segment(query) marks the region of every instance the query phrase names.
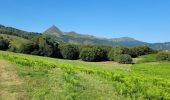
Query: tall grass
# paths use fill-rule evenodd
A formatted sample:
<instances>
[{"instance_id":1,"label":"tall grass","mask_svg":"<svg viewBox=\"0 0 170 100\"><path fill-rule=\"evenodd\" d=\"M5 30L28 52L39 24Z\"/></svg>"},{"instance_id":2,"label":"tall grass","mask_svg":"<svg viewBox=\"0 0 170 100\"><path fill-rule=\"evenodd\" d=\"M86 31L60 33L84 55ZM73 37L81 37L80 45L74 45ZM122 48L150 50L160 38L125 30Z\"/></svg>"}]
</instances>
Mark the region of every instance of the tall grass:
<instances>
[{"instance_id":1,"label":"tall grass","mask_svg":"<svg viewBox=\"0 0 170 100\"><path fill-rule=\"evenodd\" d=\"M119 96L125 96L126 98L137 99L170 99L170 79L168 78L160 77L156 77L154 72L152 73L150 72L155 71L155 67L159 67L161 69L162 65L157 64L151 65L148 70L147 66L150 66L148 65L140 63L140 64L133 65L131 69L127 70L115 68L116 69L111 70L107 68L99 67L97 67L102 65L100 64L95 65L92 63L90 63L75 61L60 60L56 59L48 58L33 56L28 55L18 54L7 52L2 52L1 50L0 54L0 58L6 59L15 63L21 66L26 66L35 70L37 70L37 73L33 74L37 74L42 77L46 77L42 75L46 75L49 71L49 70L53 70L54 68L58 68L63 71L64 86L66 91L68 91L67 97L70 99L70 98L74 100L81 93L79 93L82 88L83 90L83 86L80 85L81 81L80 82L80 77L75 73L79 72L82 73L82 72L87 74L90 75L95 75L108 82L112 84ZM168 74L169 76L168 72L170 72L170 67L167 67L167 70L161 70L161 73L155 73L160 75L165 75ZM115 65L118 66L122 66L127 67L125 66L130 66L132 65ZM170 66L170 63L167 63L167 66ZM49 92L48 90L44 95ZM142 70L140 70L136 68L140 68ZM165 74L161 74L165 72L167 73ZM43 72L39 72L40 70ZM150 70L147 72L145 71Z\"/></svg>"}]
</instances>

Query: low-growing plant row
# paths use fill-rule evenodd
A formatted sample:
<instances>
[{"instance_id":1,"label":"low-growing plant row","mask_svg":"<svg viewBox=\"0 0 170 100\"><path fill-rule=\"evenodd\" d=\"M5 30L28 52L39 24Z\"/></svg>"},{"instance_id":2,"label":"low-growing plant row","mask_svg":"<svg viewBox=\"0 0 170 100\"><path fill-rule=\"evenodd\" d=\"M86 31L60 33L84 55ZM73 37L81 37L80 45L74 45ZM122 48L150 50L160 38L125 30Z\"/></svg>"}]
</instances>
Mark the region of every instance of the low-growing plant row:
<instances>
[{"instance_id":1,"label":"low-growing plant row","mask_svg":"<svg viewBox=\"0 0 170 100\"><path fill-rule=\"evenodd\" d=\"M101 69L101 68L88 67L84 65L80 65L74 66L65 62L58 61L54 59L45 58L34 56L19 54L4 52L0 51L0 58L6 59L23 67L24 66L38 71L39 69L48 70L55 68L59 68L64 71L63 75L64 79L64 88L70 92L66 95L70 95L67 97L73 99L78 96L80 92L75 92L78 91L73 89L78 89L78 88L82 89L81 85L79 83L79 76L76 75L76 73L80 73L78 72L85 73L91 75L96 75L112 84L113 86L116 90L118 94L123 96L127 98L135 99L140 100L138 99L158 100L166 100L170 99L170 90L169 92L170 86L170 80L165 78L149 77L145 77L138 75L138 73L131 71L133 72L126 73L122 71Z\"/></svg>"}]
</instances>

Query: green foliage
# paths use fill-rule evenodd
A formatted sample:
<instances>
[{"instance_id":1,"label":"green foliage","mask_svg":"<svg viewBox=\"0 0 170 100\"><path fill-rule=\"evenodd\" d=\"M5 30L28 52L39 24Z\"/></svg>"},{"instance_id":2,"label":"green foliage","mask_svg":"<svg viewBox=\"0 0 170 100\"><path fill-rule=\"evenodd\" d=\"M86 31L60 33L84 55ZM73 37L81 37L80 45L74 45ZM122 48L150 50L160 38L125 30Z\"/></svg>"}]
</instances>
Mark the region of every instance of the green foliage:
<instances>
[{"instance_id":1,"label":"green foliage","mask_svg":"<svg viewBox=\"0 0 170 100\"><path fill-rule=\"evenodd\" d=\"M39 52L38 50L39 54L37 55L43 56L52 57L56 57L60 58L61 56L58 46L58 43L57 43L49 38L44 36L36 36L38 37L34 37L32 40L37 44L38 44L39 48Z\"/></svg>"},{"instance_id":2,"label":"green foliage","mask_svg":"<svg viewBox=\"0 0 170 100\"><path fill-rule=\"evenodd\" d=\"M80 55L80 59L82 59L84 61L96 61L95 58L95 53L93 49L89 48L83 48L85 49L81 50Z\"/></svg>"},{"instance_id":3,"label":"green foliage","mask_svg":"<svg viewBox=\"0 0 170 100\"><path fill-rule=\"evenodd\" d=\"M63 55L61 56L65 59L68 59L73 60L78 59L79 55L79 50L77 46L72 44L60 44L59 46L61 54Z\"/></svg>"},{"instance_id":4,"label":"green foliage","mask_svg":"<svg viewBox=\"0 0 170 100\"><path fill-rule=\"evenodd\" d=\"M38 54L39 46L35 43L29 42L31 43L26 43L22 45L21 46L19 50L20 53L32 54L34 51L34 53L36 56L35 51L37 51L37 56Z\"/></svg>"},{"instance_id":5,"label":"green foliage","mask_svg":"<svg viewBox=\"0 0 170 100\"><path fill-rule=\"evenodd\" d=\"M96 61L102 61L107 60L107 58L106 51L104 50L100 47L95 46L91 48L84 48L80 53L80 58L84 61L91 61L89 62Z\"/></svg>"},{"instance_id":6,"label":"green foliage","mask_svg":"<svg viewBox=\"0 0 170 100\"><path fill-rule=\"evenodd\" d=\"M92 45L78 45L80 53L81 53L83 49L83 52L87 53L86 52L86 51L95 52L95 48L96 50L97 48L104 53L101 53L101 56L104 56L99 58L100 60L98 61L103 61L101 60L105 61L110 59L108 59L108 54L112 47L110 46L106 46ZM94 49L94 51L92 50L85 50L89 48L90 48ZM84 56L83 59L85 56L86 55L88 54L86 54L82 55L84 54L81 55ZM92 54L89 55L94 56ZM94 57L91 58L94 59ZM85 58L84 61L86 61ZM89 58L90 60L90 57Z\"/></svg>"},{"instance_id":7,"label":"green foliage","mask_svg":"<svg viewBox=\"0 0 170 100\"><path fill-rule=\"evenodd\" d=\"M156 59L156 55L158 54L147 54L149 55L144 55L137 58L135 58L135 63L143 63L156 62L157 60Z\"/></svg>"},{"instance_id":8,"label":"green foliage","mask_svg":"<svg viewBox=\"0 0 170 100\"><path fill-rule=\"evenodd\" d=\"M119 56L122 54L128 54L129 52L129 48L121 46L115 46L117 47L113 47L110 51L108 55L109 59L110 60L114 61L118 61Z\"/></svg>"},{"instance_id":9,"label":"green foliage","mask_svg":"<svg viewBox=\"0 0 170 100\"><path fill-rule=\"evenodd\" d=\"M133 57L135 58L136 57L143 55L150 54L154 52L155 51L150 48L146 46L137 46L135 47L134 47L130 49L130 53L129 54Z\"/></svg>"},{"instance_id":10,"label":"green foliage","mask_svg":"<svg viewBox=\"0 0 170 100\"><path fill-rule=\"evenodd\" d=\"M118 60L119 63L124 64L131 64L132 63L132 59L130 55L126 54L122 54L120 55L119 55L117 60Z\"/></svg>"},{"instance_id":11,"label":"green foliage","mask_svg":"<svg viewBox=\"0 0 170 100\"><path fill-rule=\"evenodd\" d=\"M27 39L30 39L34 37L35 36L41 35L39 33L29 32L24 31L10 27L6 27L2 25L0 25L0 34L6 34L20 37Z\"/></svg>"},{"instance_id":12,"label":"green foliage","mask_svg":"<svg viewBox=\"0 0 170 100\"><path fill-rule=\"evenodd\" d=\"M157 60L160 61L170 61L170 52L166 52L162 51L164 52L159 52L156 57Z\"/></svg>"},{"instance_id":13,"label":"green foliage","mask_svg":"<svg viewBox=\"0 0 170 100\"><path fill-rule=\"evenodd\" d=\"M95 56L95 60L98 61L106 61L107 59L107 51L101 47L95 46L97 47L94 47L92 48L94 52Z\"/></svg>"},{"instance_id":14,"label":"green foliage","mask_svg":"<svg viewBox=\"0 0 170 100\"><path fill-rule=\"evenodd\" d=\"M43 56L54 57L59 57L57 58L61 57L60 52L58 48L58 43L55 42L50 40L49 38L42 36L38 36L36 37L35 37L31 40L34 42L23 43L21 46L18 51L22 53L37 55Z\"/></svg>"},{"instance_id":15,"label":"green foliage","mask_svg":"<svg viewBox=\"0 0 170 100\"><path fill-rule=\"evenodd\" d=\"M9 41L2 38L0 40L0 50L7 50L9 47Z\"/></svg>"},{"instance_id":16,"label":"green foliage","mask_svg":"<svg viewBox=\"0 0 170 100\"><path fill-rule=\"evenodd\" d=\"M19 48L20 50L21 45L27 43L31 42L31 41L20 37L9 35L4 34L0 34L0 37L4 39L5 40L9 41L9 47L8 51L17 52L18 52Z\"/></svg>"},{"instance_id":17,"label":"green foliage","mask_svg":"<svg viewBox=\"0 0 170 100\"><path fill-rule=\"evenodd\" d=\"M97 45L93 45L87 44L89 45L83 44L79 44L77 45L80 52L85 48L92 48Z\"/></svg>"},{"instance_id":18,"label":"green foliage","mask_svg":"<svg viewBox=\"0 0 170 100\"><path fill-rule=\"evenodd\" d=\"M109 67L109 64L105 64L89 62L83 62L78 60L72 61L68 60L58 59L47 58L35 56L21 54L1 51L0 54L0 58L8 60L15 64L20 65L16 68L19 68L18 71L24 80L26 84L24 88L27 89L26 94L28 94L30 99L40 99L38 100L47 99L60 99L58 100L73 99L78 100L84 98L88 98L88 100L92 100L97 99L106 98L114 99L112 95L116 94L116 98L125 97L120 99L122 100L130 99L137 100L143 100L147 99L154 100L169 100L170 98L169 90L170 86L170 67L169 69L170 64L169 62L149 63L151 64L145 63L135 64L128 70L122 70L123 68L126 69L128 65L118 64L111 64ZM108 91L107 88L113 88L114 91ZM90 80L95 80L96 84ZM109 70L114 67L115 69ZM99 85L103 83L103 86ZM104 92L108 92L109 96L108 94ZM116 69L115 67L120 68ZM89 82L89 84L86 83Z\"/></svg>"}]
</instances>

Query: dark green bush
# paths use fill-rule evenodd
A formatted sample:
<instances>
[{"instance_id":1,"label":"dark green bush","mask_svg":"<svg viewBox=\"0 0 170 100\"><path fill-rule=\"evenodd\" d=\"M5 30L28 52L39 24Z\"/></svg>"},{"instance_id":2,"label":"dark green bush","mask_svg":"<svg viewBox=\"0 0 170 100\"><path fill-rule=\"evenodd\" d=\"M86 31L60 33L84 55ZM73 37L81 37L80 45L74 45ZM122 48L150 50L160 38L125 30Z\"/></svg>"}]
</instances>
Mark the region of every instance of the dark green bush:
<instances>
[{"instance_id":1,"label":"dark green bush","mask_svg":"<svg viewBox=\"0 0 170 100\"><path fill-rule=\"evenodd\" d=\"M23 53L36 55L43 56L52 57L56 57L60 58L61 56L58 46L58 42L57 44L56 42L51 40L51 39L44 36L36 36L38 37L34 37L32 40L33 42L26 43L22 44L18 51L19 52Z\"/></svg>"},{"instance_id":2,"label":"dark green bush","mask_svg":"<svg viewBox=\"0 0 170 100\"><path fill-rule=\"evenodd\" d=\"M103 61L107 60L107 56L106 51L101 48L102 47L95 46L91 48L86 48L82 49L82 51L80 53L80 58L84 61Z\"/></svg>"},{"instance_id":3,"label":"dark green bush","mask_svg":"<svg viewBox=\"0 0 170 100\"><path fill-rule=\"evenodd\" d=\"M101 51L101 56L103 56L103 57L99 57L100 58L100 60L98 61L105 60L105 61L110 59L108 59L108 54L112 47L111 46L99 46L99 45L84 45L84 44L83 45L78 45L80 53L82 50L84 50L85 48L93 48L93 49L97 49L98 48L98 50L100 50ZM101 58L103 58L101 59ZM103 52L103 53L102 53Z\"/></svg>"},{"instance_id":4,"label":"dark green bush","mask_svg":"<svg viewBox=\"0 0 170 100\"><path fill-rule=\"evenodd\" d=\"M119 55L124 54L128 54L129 52L129 48L121 46L115 46L117 47L113 47L108 54L108 56L109 60L116 61L117 61Z\"/></svg>"},{"instance_id":5,"label":"dark green bush","mask_svg":"<svg viewBox=\"0 0 170 100\"><path fill-rule=\"evenodd\" d=\"M84 61L88 61L93 62L91 61L96 61L95 53L93 49L89 48L85 48L81 50L83 51L80 52L80 59L82 59Z\"/></svg>"},{"instance_id":6,"label":"dark green bush","mask_svg":"<svg viewBox=\"0 0 170 100\"><path fill-rule=\"evenodd\" d=\"M122 54L118 56L117 60L119 63L126 64L131 64L132 63L132 59L130 55L126 54Z\"/></svg>"},{"instance_id":7,"label":"dark green bush","mask_svg":"<svg viewBox=\"0 0 170 100\"><path fill-rule=\"evenodd\" d=\"M0 50L7 50L9 47L9 41L4 39L0 39Z\"/></svg>"},{"instance_id":8,"label":"dark green bush","mask_svg":"<svg viewBox=\"0 0 170 100\"><path fill-rule=\"evenodd\" d=\"M130 48L129 53L128 54L133 58L135 58L139 56L138 52L137 52L136 48Z\"/></svg>"},{"instance_id":9,"label":"dark green bush","mask_svg":"<svg viewBox=\"0 0 170 100\"><path fill-rule=\"evenodd\" d=\"M108 61L109 59L108 54L109 56L109 53L112 48L111 46L100 46L101 48L105 53L106 58L104 59Z\"/></svg>"},{"instance_id":10,"label":"dark green bush","mask_svg":"<svg viewBox=\"0 0 170 100\"><path fill-rule=\"evenodd\" d=\"M21 45L20 49L18 51L21 53L31 54L32 52L37 51L38 51L39 47L37 44L30 42L29 43L25 43Z\"/></svg>"},{"instance_id":11,"label":"dark green bush","mask_svg":"<svg viewBox=\"0 0 170 100\"><path fill-rule=\"evenodd\" d=\"M99 46L96 46L92 48L94 51L96 59L96 61L106 61L107 59L107 51L103 48Z\"/></svg>"},{"instance_id":12,"label":"dark green bush","mask_svg":"<svg viewBox=\"0 0 170 100\"><path fill-rule=\"evenodd\" d=\"M79 49L80 53L84 48L92 48L97 45L84 44L80 44L78 45L77 45Z\"/></svg>"},{"instance_id":13,"label":"dark green bush","mask_svg":"<svg viewBox=\"0 0 170 100\"><path fill-rule=\"evenodd\" d=\"M156 57L157 60L160 61L170 61L170 52L159 52Z\"/></svg>"},{"instance_id":14,"label":"dark green bush","mask_svg":"<svg viewBox=\"0 0 170 100\"><path fill-rule=\"evenodd\" d=\"M116 52L115 48L112 48L108 54L108 56L109 60L114 61L116 58ZM120 53L121 55L121 50Z\"/></svg>"},{"instance_id":15,"label":"dark green bush","mask_svg":"<svg viewBox=\"0 0 170 100\"><path fill-rule=\"evenodd\" d=\"M132 48L131 48L129 52L129 55L132 55L130 56L134 58L142 55L150 54L154 52L154 50L146 46L137 46Z\"/></svg>"},{"instance_id":16,"label":"dark green bush","mask_svg":"<svg viewBox=\"0 0 170 100\"><path fill-rule=\"evenodd\" d=\"M79 50L77 46L72 44L60 44L60 46L59 46L61 54L64 59L68 59L73 60L78 59L79 55Z\"/></svg>"},{"instance_id":17,"label":"dark green bush","mask_svg":"<svg viewBox=\"0 0 170 100\"><path fill-rule=\"evenodd\" d=\"M43 36L38 36L36 37L35 37L31 40L33 41L37 44L39 48L37 52L37 50L32 52L31 54L34 54L42 56L52 57L61 58L61 56L60 51L58 47L58 43L57 43L50 38Z\"/></svg>"}]
</instances>

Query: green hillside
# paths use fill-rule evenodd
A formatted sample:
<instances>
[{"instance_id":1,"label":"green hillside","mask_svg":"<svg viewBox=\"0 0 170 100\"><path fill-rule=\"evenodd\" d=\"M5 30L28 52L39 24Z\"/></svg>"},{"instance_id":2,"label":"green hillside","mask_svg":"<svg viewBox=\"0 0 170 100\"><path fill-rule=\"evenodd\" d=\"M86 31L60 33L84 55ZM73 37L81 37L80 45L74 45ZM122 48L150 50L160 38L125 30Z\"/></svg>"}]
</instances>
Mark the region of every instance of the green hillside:
<instances>
[{"instance_id":1,"label":"green hillside","mask_svg":"<svg viewBox=\"0 0 170 100\"><path fill-rule=\"evenodd\" d=\"M34 56L22 54L0 51L0 97L5 98L4 100L18 99L27 100L81 100L124 100L128 99L145 100L143 99L152 100L166 100L170 99L170 62L157 62L151 58L155 55L149 55L136 58L136 64L119 64L111 61L107 62L85 62L78 60L70 60L56 59L44 57Z\"/></svg>"},{"instance_id":2,"label":"green hillside","mask_svg":"<svg viewBox=\"0 0 170 100\"><path fill-rule=\"evenodd\" d=\"M21 37L10 35L4 34L0 34L0 37L4 37L2 38L9 40L10 44L10 49L15 49L13 48L18 49L19 49L21 45L27 43L32 42L30 40L26 39L25 39Z\"/></svg>"}]
</instances>

